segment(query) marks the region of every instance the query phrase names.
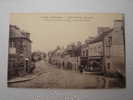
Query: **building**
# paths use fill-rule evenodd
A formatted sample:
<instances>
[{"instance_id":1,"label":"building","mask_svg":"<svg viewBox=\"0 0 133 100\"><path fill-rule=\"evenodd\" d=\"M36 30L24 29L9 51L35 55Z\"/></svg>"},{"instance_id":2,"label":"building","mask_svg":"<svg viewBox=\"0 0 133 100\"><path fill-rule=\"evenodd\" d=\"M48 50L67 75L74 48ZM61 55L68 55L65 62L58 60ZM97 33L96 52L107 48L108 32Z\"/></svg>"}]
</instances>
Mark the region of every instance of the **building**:
<instances>
[{"instance_id":1,"label":"building","mask_svg":"<svg viewBox=\"0 0 133 100\"><path fill-rule=\"evenodd\" d=\"M57 48L51 52L48 53L49 63L50 63L59 67L59 68L72 70L77 71L78 71L78 68L80 64L80 58L81 48L81 44L79 41L76 46L74 43L69 45L65 48Z\"/></svg>"},{"instance_id":2,"label":"building","mask_svg":"<svg viewBox=\"0 0 133 100\"><path fill-rule=\"evenodd\" d=\"M66 66L69 66L70 69L74 70L74 71L78 71L79 68L78 68L80 64L80 56L81 56L81 42L79 41L77 42L77 44L75 44L74 43L70 45L68 45L68 47L66 48L66 52L65 55L67 57L65 62L66 62ZM67 61L67 62L66 62Z\"/></svg>"},{"instance_id":3,"label":"building","mask_svg":"<svg viewBox=\"0 0 133 100\"><path fill-rule=\"evenodd\" d=\"M94 38L90 40L89 40L82 45L81 54L82 54L80 58L81 62L81 65L84 66L85 70L87 67L87 71L99 72L103 72L103 73L115 75L116 72L124 77L125 77L125 54L124 31L124 24L123 20L116 20L113 22L113 26L112 28L108 27L98 27L97 33L99 34Z\"/></svg>"},{"instance_id":4,"label":"building","mask_svg":"<svg viewBox=\"0 0 133 100\"><path fill-rule=\"evenodd\" d=\"M57 47L56 49L48 53L49 64L50 63L54 65L57 65L59 54L58 52L60 51L60 47Z\"/></svg>"},{"instance_id":5,"label":"building","mask_svg":"<svg viewBox=\"0 0 133 100\"><path fill-rule=\"evenodd\" d=\"M10 25L9 28L10 29L9 32L9 52L8 61L9 59L8 63L9 61L8 66L8 75L10 79L13 76L24 75L24 73L25 73L29 70L31 58L31 46L30 33L22 31L20 28L15 25Z\"/></svg>"},{"instance_id":6,"label":"building","mask_svg":"<svg viewBox=\"0 0 133 100\"><path fill-rule=\"evenodd\" d=\"M105 64L106 72L109 73L118 73L125 77L125 45L124 40L125 42L124 37L124 24L123 20L115 20L113 24L113 28L111 32L110 31L108 35L106 35L105 39L104 37L105 51Z\"/></svg>"},{"instance_id":7,"label":"building","mask_svg":"<svg viewBox=\"0 0 133 100\"><path fill-rule=\"evenodd\" d=\"M84 65L87 71L96 72L104 72L104 38L108 33L111 29L108 27L99 27L97 31L98 33L98 35L97 36L92 38L88 40L86 48L86 50L84 50L84 47L82 48L84 52L82 52L82 56L86 56L86 60L87 58L85 65ZM82 57L81 61L83 59Z\"/></svg>"},{"instance_id":8,"label":"building","mask_svg":"<svg viewBox=\"0 0 133 100\"><path fill-rule=\"evenodd\" d=\"M75 70L81 70L78 68L83 68L83 70L91 72L98 72L106 74L106 75L109 74L115 75L116 72L124 77L125 77L125 52L124 33L124 24L123 20L116 20L113 22L113 26L112 28L108 27L98 27L97 30L97 36L95 37L91 37L86 40L85 40L84 44L82 44L79 42L78 41L77 45L73 44L67 46L64 50L58 49L55 50L52 57L53 61L55 61L58 65L63 66L63 68Z\"/></svg>"},{"instance_id":9,"label":"building","mask_svg":"<svg viewBox=\"0 0 133 100\"><path fill-rule=\"evenodd\" d=\"M84 67L87 72L88 66L88 62L89 50L89 46L88 42L84 42L86 43L82 44L81 50L80 63L80 67Z\"/></svg>"}]
</instances>

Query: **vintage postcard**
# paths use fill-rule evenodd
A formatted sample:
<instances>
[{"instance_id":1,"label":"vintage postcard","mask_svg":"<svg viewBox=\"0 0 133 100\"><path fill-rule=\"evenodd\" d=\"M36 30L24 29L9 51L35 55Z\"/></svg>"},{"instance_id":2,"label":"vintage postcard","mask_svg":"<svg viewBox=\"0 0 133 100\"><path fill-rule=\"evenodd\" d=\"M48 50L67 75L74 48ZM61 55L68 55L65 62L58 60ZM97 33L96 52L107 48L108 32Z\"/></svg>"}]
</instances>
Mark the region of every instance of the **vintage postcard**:
<instances>
[{"instance_id":1,"label":"vintage postcard","mask_svg":"<svg viewBox=\"0 0 133 100\"><path fill-rule=\"evenodd\" d=\"M125 40L124 15L119 13L12 13L10 14L9 33L9 43L8 66L8 87L27 88L52 88L65 89L104 89L125 88L126 84L125 47Z\"/></svg>"}]
</instances>

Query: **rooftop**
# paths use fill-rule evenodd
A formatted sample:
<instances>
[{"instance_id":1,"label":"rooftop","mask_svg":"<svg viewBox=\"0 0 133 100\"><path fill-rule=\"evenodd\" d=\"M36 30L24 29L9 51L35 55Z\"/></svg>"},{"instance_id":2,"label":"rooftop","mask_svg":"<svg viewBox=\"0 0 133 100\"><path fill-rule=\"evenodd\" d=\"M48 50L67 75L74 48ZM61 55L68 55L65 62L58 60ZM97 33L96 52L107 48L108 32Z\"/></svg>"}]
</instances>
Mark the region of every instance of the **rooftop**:
<instances>
[{"instance_id":1,"label":"rooftop","mask_svg":"<svg viewBox=\"0 0 133 100\"><path fill-rule=\"evenodd\" d=\"M20 38L27 39L31 41L29 35L30 33L23 31L18 27L15 25L10 25L10 38Z\"/></svg>"}]
</instances>

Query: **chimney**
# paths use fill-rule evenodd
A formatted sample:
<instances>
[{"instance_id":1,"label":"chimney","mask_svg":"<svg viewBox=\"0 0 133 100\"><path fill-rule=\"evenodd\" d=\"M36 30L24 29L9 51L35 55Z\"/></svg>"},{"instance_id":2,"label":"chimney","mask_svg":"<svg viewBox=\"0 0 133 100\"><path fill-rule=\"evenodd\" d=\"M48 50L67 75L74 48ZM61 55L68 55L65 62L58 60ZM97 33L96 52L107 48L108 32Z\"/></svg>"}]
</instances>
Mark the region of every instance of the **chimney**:
<instances>
[{"instance_id":1,"label":"chimney","mask_svg":"<svg viewBox=\"0 0 133 100\"><path fill-rule=\"evenodd\" d=\"M26 32L26 38L30 39L30 33Z\"/></svg>"},{"instance_id":2,"label":"chimney","mask_svg":"<svg viewBox=\"0 0 133 100\"><path fill-rule=\"evenodd\" d=\"M124 21L122 20L115 20L113 25L115 29L119 29L123 27L124 25Z\"/></svg>"}]
</instances>

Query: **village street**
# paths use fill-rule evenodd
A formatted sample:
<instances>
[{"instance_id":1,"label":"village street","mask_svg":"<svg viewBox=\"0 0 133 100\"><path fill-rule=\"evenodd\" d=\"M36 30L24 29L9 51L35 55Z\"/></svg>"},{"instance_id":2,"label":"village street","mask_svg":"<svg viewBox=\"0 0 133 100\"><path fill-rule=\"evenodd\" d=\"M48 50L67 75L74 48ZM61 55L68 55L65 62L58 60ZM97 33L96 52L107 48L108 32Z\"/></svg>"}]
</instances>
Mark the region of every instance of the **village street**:
<instances>
[{"instance_id":1,"label":"village street","mask_svg":"<svg viewBox=\"0 0 133 100\"><path fill-rule=\"evenodd\" d=\"M101 76L94 75L90 74L89 75L87 74L82 74L78 72L75 72L70 70L66 70L60 69L55 66L49 64L45 61L42 60L42 61L37 62L36 65L36 70L35 68L34 73L38 73L38 75L34 79L27 81L15 83L11 83L9 86L13 87L17 87L34 88L74 88L79 89L77 88L81 89L96 88L104 88L105 84L105 81L103 77Z\"/></svg>"}]
</instances>

